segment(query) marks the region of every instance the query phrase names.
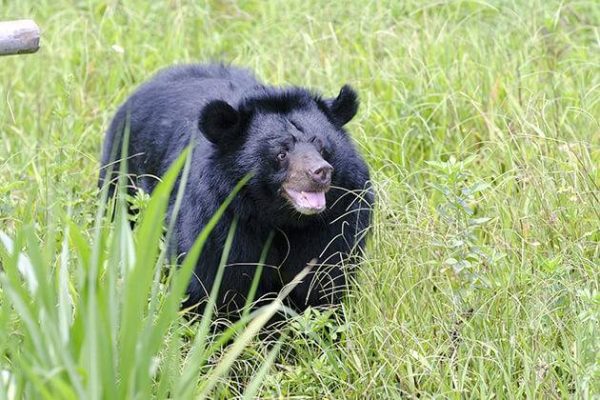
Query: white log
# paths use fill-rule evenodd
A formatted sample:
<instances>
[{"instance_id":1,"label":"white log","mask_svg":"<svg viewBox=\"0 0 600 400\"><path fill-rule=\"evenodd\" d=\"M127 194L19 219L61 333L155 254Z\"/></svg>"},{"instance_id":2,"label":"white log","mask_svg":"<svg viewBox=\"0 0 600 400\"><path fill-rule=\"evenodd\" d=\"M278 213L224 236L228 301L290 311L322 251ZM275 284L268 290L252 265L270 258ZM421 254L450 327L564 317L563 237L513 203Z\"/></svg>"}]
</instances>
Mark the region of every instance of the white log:
<instances>
[{"instance_id":1,"label":"white log","mask_svg":"<svg viewBox=\"0 0 600 400\"><path fill-rule=\"evenodd\" d=\"M17 20L13 21L6 21L0 22L0 56L5 55L28 53L35 53L39 48L40 34L40 30L37 24L32 20Z\"/></svg>"}]
</instances>

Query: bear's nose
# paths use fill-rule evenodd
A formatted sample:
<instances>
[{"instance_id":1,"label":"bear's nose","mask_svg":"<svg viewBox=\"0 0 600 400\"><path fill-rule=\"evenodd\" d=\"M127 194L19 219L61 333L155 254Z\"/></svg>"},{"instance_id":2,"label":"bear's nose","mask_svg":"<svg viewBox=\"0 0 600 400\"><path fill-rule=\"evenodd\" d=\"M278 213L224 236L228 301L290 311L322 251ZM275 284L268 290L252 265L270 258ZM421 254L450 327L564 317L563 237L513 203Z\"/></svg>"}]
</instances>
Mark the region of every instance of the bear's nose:
<instances>
[{"instance_id":1,"label":"bear's nose","mask_svg":"<svg viewBox=\"0 0 600 400\"><path fill-rule=\"evenodd\" d=\"M326 161L322 161L310 170L310 177L317 183L324 185L329 185L331 182L331 176L333 171L333 167L328 163Z\"/></svg>"}]
</instances>

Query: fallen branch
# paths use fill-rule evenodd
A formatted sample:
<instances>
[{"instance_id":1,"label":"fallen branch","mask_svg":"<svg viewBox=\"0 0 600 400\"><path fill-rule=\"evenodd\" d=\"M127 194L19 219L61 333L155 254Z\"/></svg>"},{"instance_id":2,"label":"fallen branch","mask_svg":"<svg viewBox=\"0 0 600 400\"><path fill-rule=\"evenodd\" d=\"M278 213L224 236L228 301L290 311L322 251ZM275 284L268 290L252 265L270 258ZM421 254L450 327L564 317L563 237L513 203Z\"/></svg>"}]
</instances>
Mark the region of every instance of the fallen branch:
<instances>
[{"instance_id":1,"label":"fallen branch","mask_svg":"<svg viewBox=\"0 0 600 400\"><path fill-rule=\"evenodd\" d=\"M35 53L39 48L40 34L40 30L36 23L32 20L17 20L13 21L8 21L0 22L0 56L5 55L28 53Z\"/></svg>"}]
</instances>

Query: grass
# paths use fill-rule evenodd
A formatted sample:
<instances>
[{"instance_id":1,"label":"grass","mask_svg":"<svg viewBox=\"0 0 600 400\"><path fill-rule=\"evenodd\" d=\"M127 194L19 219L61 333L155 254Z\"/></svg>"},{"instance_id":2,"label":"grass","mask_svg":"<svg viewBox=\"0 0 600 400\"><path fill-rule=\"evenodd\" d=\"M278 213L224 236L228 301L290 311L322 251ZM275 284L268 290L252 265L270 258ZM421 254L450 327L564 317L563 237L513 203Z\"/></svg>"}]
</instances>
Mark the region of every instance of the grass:
<instances>
[{"instance_id":1,"label":"grass","mask_svg":"<svg viewBox=\"0 0 600 400\"><path fill-rule=\"evenodd\" d=\"M0 1L1 19L34 18L42 28L42 49L35 55L0 58L0 228L22 253L0 250L3 270L0 301L0 398L185 398L193 396L283 398L600 398L600 10L594 1L384 1L380 2L258 1L162 2L91 0ZM101 141L111 115L135 86L166 65L201 60L224 60L253 68L267 83L308 85L333 96L346 81L361 93L362 109L348 128L371 167L379 201L369 251L356 279L357 283L343 307L347 321L340 324L313 310L290 323L293 334L287 340L285 354L270 353L250 338L260 314L224 353L210 346L218 337L203 334L198 325L188 326L169 305L175 301L154 273L161 269L161 250L152 215L160 215L161 198L149 200L145 213L147 228L130 233L123 222L111 224L99 217L100 200L95 186ZM36 295L15 270L28 259L38 278ZM131 273L145 285L126 285Z\"/></svg>"}]
</instances>

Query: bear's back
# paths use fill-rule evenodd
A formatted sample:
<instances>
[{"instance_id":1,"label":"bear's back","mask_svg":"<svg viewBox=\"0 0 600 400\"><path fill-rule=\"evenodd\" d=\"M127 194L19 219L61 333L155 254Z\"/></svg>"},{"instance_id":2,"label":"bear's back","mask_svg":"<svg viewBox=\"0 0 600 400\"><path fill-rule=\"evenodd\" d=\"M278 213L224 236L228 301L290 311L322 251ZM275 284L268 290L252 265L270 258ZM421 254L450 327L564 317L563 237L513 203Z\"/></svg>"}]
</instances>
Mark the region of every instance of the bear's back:
<instances>
[{"instance_id":1,"label":"bear's back","mask_svg":"<svg viewBox=\"0 0 600 400\"><path fill-rule=\"evenodd\" d=\"M102 165L107 167L112 161L121 159L122 140L125 130L129 130L129 153L132 155L128 163L128 169L131 174L161 176L176 157L190 142L191 136L198 132L198 120L202 107L211 100L220 99L236 104L249 92L262 85L249 70L220 64L208 64L206 65L180 65L161 70L134 92L118 110L108 130L102 157ZM207 155L211 147L202 135L196 135L198 153ZM155 184L154 179L149 182L139 182L147 191L151 191ZM102 168L100 175L99 186L104 182L106 169ZM202 160L196 160L199 165Z\"/></svg>"},{"instance_id":2,"label":"bear's back","mask_svg":"<svg viewBox=\"0 0 600 400\"><path fill-rule=\"evenodd\" d=\"M127 101L122 108L127 108L132 114L132 119L136 116L145 121L152 120L157 117L164 118L171 117L196 122L202 108L207 102L218 99L226 101L232 104L237 104L245 96L263 86L255 77L251 71L237 67L228 66L221 64L209 64L207 65L181 65L168 68L160 71L151 79L139 87Z\"/></svg>"},{"instance_id":3,"label":"bear's back","mask_svg":"<svg viewBox=\"0 0 600 400\"><path fill-rule=\"evenodd\" d=\"M157 83L167 83L184 82L188 83L192 81L210 79L223 80L235 83L242 86L254 86L259 84L259 82L251 71L247 69L219 64L210 64L206 65L181 65L175 66L159 71L151 81Z\"/></svg>"}]
</instances>

